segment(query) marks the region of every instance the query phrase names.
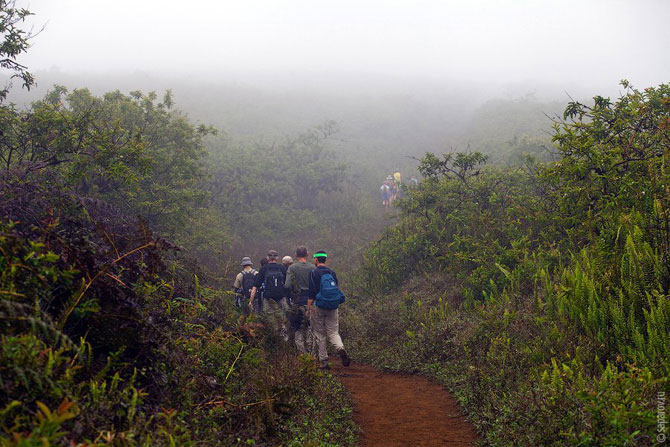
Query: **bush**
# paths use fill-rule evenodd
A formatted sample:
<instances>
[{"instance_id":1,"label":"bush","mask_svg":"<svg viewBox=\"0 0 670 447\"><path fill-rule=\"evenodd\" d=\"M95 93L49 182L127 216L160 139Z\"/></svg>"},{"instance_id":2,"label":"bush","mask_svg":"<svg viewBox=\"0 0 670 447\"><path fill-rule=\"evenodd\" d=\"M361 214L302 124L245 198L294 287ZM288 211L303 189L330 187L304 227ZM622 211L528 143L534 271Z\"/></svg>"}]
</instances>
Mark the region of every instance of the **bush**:
<instances>
[{"instance_id":1,"label":"bush","mask_svg":"<svg viewBox=\"0 0 670 447\"><path fill-rule=\"evenodd\" d=\"M24 173L17 175L6 174L2 187L0 238L0 325L3 332L0 349L0 446L88 445L141 446L166 445L229 445L278 444L293 436L293 445L353 445L355 434L342 389L314 369L313 363L296 361L294 353L257 321L247 319L234 307L232 293L210 288L198 270L179 257L176 247L151 232L140 220L126 217L110 205L77 197L54 175L45 180Z\"/></svg>"},{"instance_id":2,"label":"bush","mask_svg":"<svg viewBox=\"0 0 670 447\"><path fill-rule=\"evenodd\" d=\"M481 432L486 445L506 446L521 445L652 445L656 435L655 400L659 392L668 390L668 345L670 334L670 273L667 218L668 196L667 142L670 137L670 87L664 85L639 92L624 82L626 93L614 103L596 96L593 106L569 103L562 121L556 123L554 136L558 160L541 165L528 160L523 166L504 168L479 168L484 158L478 154L449 154L441 158L428 153L419 166L426 179L402 201L400 221L367 250L360 281L370 288L369 296L357 299L358 306L342 324L358 355L390 369L422 372L441 381L452 389Z\"/></svg>"}]
</instances>

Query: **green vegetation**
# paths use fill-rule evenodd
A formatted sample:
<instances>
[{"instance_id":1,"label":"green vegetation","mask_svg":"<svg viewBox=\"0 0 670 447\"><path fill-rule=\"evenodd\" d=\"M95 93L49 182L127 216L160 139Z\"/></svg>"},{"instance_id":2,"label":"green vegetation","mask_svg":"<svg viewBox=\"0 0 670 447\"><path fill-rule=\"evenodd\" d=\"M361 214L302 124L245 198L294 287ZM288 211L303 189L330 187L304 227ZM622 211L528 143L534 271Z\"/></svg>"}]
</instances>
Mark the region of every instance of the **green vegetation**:
<instances>
[{"instance_id":1,"label":"green vegetation","mask_svg":"<svg viewBox=\"0 0 670 447\"><path fill-rule=\"evenodd\" d=\"M170 91L161 100L154 94L111 92L98 97L86 89L67 90L59 85L26 110L0 104L0 400L0 446L123 446L264 445L318 446L353 445L356 436L349 403L342 387L307 358L300 357L254 316L245 316L233 306L233 294L221 287L219 268L231 259L220 253L245 225L233 219L254 219L253 209L233 206L244 202L246 191L219 189L232 185L236 158L208 152L214 128L195 124L174 108ZM307 136L283 151L300 157L314 155L314 166L305 173L314 180L304 192L297 188L300 172L290 172L291 182L277 192L278 213L315 213L321 205L308 197L319 193L344 200L347 166L319 158L322 149ZM283 176L260 177L263 150L254 148L256 159L240 160L259 183L255 193L262 196L262 186L275 187ZM30 12L8 9L9 1L0 3L6 24L14 25ZM283 226L285 237L317 223L288 219ZM27 36L18 31L12 38L27 41ZM273 240L271 231L261 245ZM26 51L19 41L16 52ZM242 147L233 153L247 154ZM284 194L293 200L281 202Z\"/></svg>"},{"instance_id":2,"label":"green vegetation","mask_svg":"<svg viewBox=\"0 0 670 447\"><path fill-rule=\"evenodd\" d=\"M374 218L382 216L373 205L371 195L363 193L350 171L350 166L329 144L338 129L334 122L327 123L298 135L269 145L244 145L221 139L212 141L208 163L211 180L207 188L211 198L211 207L227 219L237 241L233 246L234 251L264 255L270 244L287 253L293 253L297 239L313 247L322 244L341 246L335 251L345 253L347 249L373 236L384 223Z\"/></svg>"},{"instance_id":3,"label":"green vegetation","mask_svg":"<svg viewBox=\"0 0 670 447\"><path fill-rule=\"evenodd\" d=\"M464 94L443 110L444 97L433 102L409 97L377 99L350 117L342 139L334 121L313 127L283 115L275 97L274 116L255 121L264 104L246 104L242 111L220 110L211 89L200 89L200 97L187 98L218 121L243 120L242 135L228 134L195 122L175 108L172 94L113 91L97 95L86 89L57 86L26 108L4 103L9 86L0 95L0 446L190 446L237 445L350 446L357 441L351 406L341 385L265 327L262 320L238 311L227 288L241 253L257 259L270 247L289 254L298 243L327 249L355 283L341 319L348 348L355 357L389 369L424 373L452 389L479 429L485 445L649 446L655 441L658 393L670 391L670 247L670 85L638 90L623 81L625 93L615 101L596 96L590 106L573 100L555 122L551 141L540 133L546 122L539 112L551 113L558 105L525 98L513 101L494 100L466 111ZM362 243L375 237L387 221L377 199L378 184L390 170L405 170L411 157L450 139L475 152L425 153L417 168L424 180L399 202L397 221L363 252L361 265L352 260ZM31 12L0 0L0 65L30 89L34 77L15 59L27 50L31 35L20 28ZM270 142L256 136L263 125L273 129Z\"/></svg>"},{"instance_id":4,"label":"green vegetation","mask_svg":"<svg viewBox=\"0 0 670 447\"><path fill-rule=\"evenodd\" d=\"M0 352L0 446L59 445L227 445L284 444L289 438L294 445L352 445L355 433L349 419L350 407L332 378L321 375L310 360L298 358L254 319L246 320L233 307L232 295L204 285L208 279L177 254L175 246L152 232L143 221L128 216L105 201L83 198L53 171L29 171L17 169L3 173L1 213L9 218L0 229L0 322L2 337Z\"/></svg>"},{"instance_id":5,"label":"green vegetation","mask_svg":"<svg viewBox=\"0 0 670 447\"><path fill-rule=\"evenodd\" d=\"M32 13L26 8L16 7L16 0L0 0L0 33L2 36L0 43L0 67L10 73L10 79L19 78L22 82L22 86L29 89L35 84L33 76L25 66L17 62L17 57L26 52L29 46L29 40L35 35L31 32L27 32L22 26L25 21ZM11 86L11 82L0 90L0 102L6 99Z\"/></svg>"},{"instance_id":6,"label":"green vegetation","mask_svg":"<svg viewBox=\"0 0 670 447\"><path fill-rule=\"evenodd\" d=\"M623 445L647 446L656 442L656 409L658 393L670 389L670 319L669 210L670 84L638 91L624 81L625 93L615 101L596 96L591 106L572 101L554 127L555 162L541 164L529 157L512 167L484 167L486 157L479 153L438 156L428 153L418 166L425 179L400 205L400 220L367 249L359 287L370 292L346 318L346 337L356 338L354 353L388 369L422 372L451 387L483 436L485 445L506 446L527 445L578 446Z\"/></svg>"}]
</instances>

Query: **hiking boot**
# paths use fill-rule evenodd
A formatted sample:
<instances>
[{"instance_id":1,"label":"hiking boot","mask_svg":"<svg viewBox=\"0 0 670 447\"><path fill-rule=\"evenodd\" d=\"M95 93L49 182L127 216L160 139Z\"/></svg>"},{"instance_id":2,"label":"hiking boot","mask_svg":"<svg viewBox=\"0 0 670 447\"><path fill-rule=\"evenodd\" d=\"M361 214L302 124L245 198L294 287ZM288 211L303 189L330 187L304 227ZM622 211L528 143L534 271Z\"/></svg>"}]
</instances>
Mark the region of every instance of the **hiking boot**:
<instances>
[{"instance_id":1,"label":"hiking boot","mask_svg":"<svg viewBox=\"0 0 670 447\"><path fill-rule=\"evenodd\" d=\"M350 366L351 361L345 350L346 349L342 349L338 351L341 358L343 367L347 367Z\"/></svg>"},{"instance_id":2,"label":"hiking boot","mask_svg":"<svg viewBox=\"0 0 670 447\"><path fill-rule=\"evenodd\" d=\"M327 359L325 360L320 361L319 365L319 369L322 370L329 370L330 368L329 362Z\"/></svg>"}]
</instances>

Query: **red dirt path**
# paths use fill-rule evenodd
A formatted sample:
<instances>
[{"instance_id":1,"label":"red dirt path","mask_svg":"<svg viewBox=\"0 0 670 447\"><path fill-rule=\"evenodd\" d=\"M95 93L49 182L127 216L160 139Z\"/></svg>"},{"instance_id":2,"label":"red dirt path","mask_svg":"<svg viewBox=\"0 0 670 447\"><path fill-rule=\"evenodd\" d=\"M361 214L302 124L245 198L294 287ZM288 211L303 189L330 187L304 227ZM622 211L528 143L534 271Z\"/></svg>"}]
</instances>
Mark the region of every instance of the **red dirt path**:
<instances>
[{"instance_id":1,"label":"red dirt path","mask_svg":"<svg viewBox=\"0 0 670 447\"><path fill-rule=\"evenodd\" d=\"M420 376L398 374L381 372L369 366L354 363L348 368L343 368L338 360L331 359L332 372L344 385L351 395L354 403L354 419L362 429L361 442L363 447L431 447L436 446L458 447L473 446L477 436L471 423L466 420L454 398L442 387Z\"/></svg>"}]
</instances>

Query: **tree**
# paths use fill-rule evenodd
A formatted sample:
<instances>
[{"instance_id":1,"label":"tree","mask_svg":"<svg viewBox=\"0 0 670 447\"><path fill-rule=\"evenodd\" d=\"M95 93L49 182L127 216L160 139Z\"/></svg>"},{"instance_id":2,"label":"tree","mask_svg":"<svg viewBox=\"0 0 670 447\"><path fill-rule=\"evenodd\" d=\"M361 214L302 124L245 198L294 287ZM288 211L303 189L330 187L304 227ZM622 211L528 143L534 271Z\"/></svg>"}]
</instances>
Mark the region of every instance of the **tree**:
<instances>
[{"instance_id":1,"label":"tree","mask_svg":"<svg viewBox=\"0 0 670 447\"><path fill-rule=\"evenodd\" d=\"M484 165L489 157L479 152L469 153L464 153L460 152L443 154L443 160L440 160L438 156L432 153L428 152L420 161L418 168L419 172L426 178L435 178L442 176L458 179L464 183L467 183L469 178L479 175L481 171L479 166Z\"/></svg>"},{"instance_id":2,"label":"tree","mask_svg":"<svg viewBox=\"0 0 670 447\"><path fill-rule=\"evenodd\" d=\"M210 165L212 177L210 188L213 206L226 215L247 245L255 241L280 238L299 233L304 234L319 227L319 220L328 222L332 225L341 211L328 207L326 197L337 195L350 177L348 166L341 161L339 155L328 148L328 141L336 130L334 123L328 122L321 126L269 146L218 148L218 155L211 156Z\"/></svg>"},{"instance_id":3,"label":"tree","mask_svg":"<svg viewBox=\"0 0 670 447\"><path fill-rule=\"evenodd\" d=\"M668 185L670 153L670 85L665 84L640 90L634 88L626 81L621 81L626 92L614 102L600 96L594 97L592 106L576 102L569 103L561 120L556 122L553 140L561 157L557 163L549 165L544 174L545 178L554 188L553 200L562 219L562 226L579 238L602 235L609 231L611 237L616 237L622 216L628 218L640 213L645 216L654 216L648 221L635 223L651 230L660 243L670 250L670 233L667 222L670 217L670 199Z\"/></svg>"},{"instance_id":4,"label":"tree","mask_svg":"<svg viewBox=\"0 0 670 447\"><path fill-rule=\"evenodd\" d=\"M172 109L172 99L169 91L160 102L155 93L132 92L128 96L116 91L97 98L84 88L69 92L63 87L56 86L43 100L33 103L29 110L19 111L12 107L0 107L0 160L5 171L18 167L24 170L58 172L78 195L102 199L130 215L142 215L153 228L171 234L184 224L186 218L203 199L205 194L202 187L205 151L202 141L204 136L215 131L210 127L193 125L186 117Z\"/></svg>"},{"instance_id":5,"label":"tree","mask_svg":"<svg viewBox=\"0 0 670 447\"><path fill-rule=\"evenodd\" d=\"M0 0L0 33L2 40L0 43L0 66L11 73L10 79L21 79L23 86L28 89L34 84L34 78L24 65L18 63L16 59L19 55L26 52L29 47L29 40L37 34L35 33L21 29L20 24L24 23L27 17L34 14L27 9L16 7L16 0ZM0 92L0 103L5 99L11 87L11 81Z\"/></svg>"}]
</instances>

